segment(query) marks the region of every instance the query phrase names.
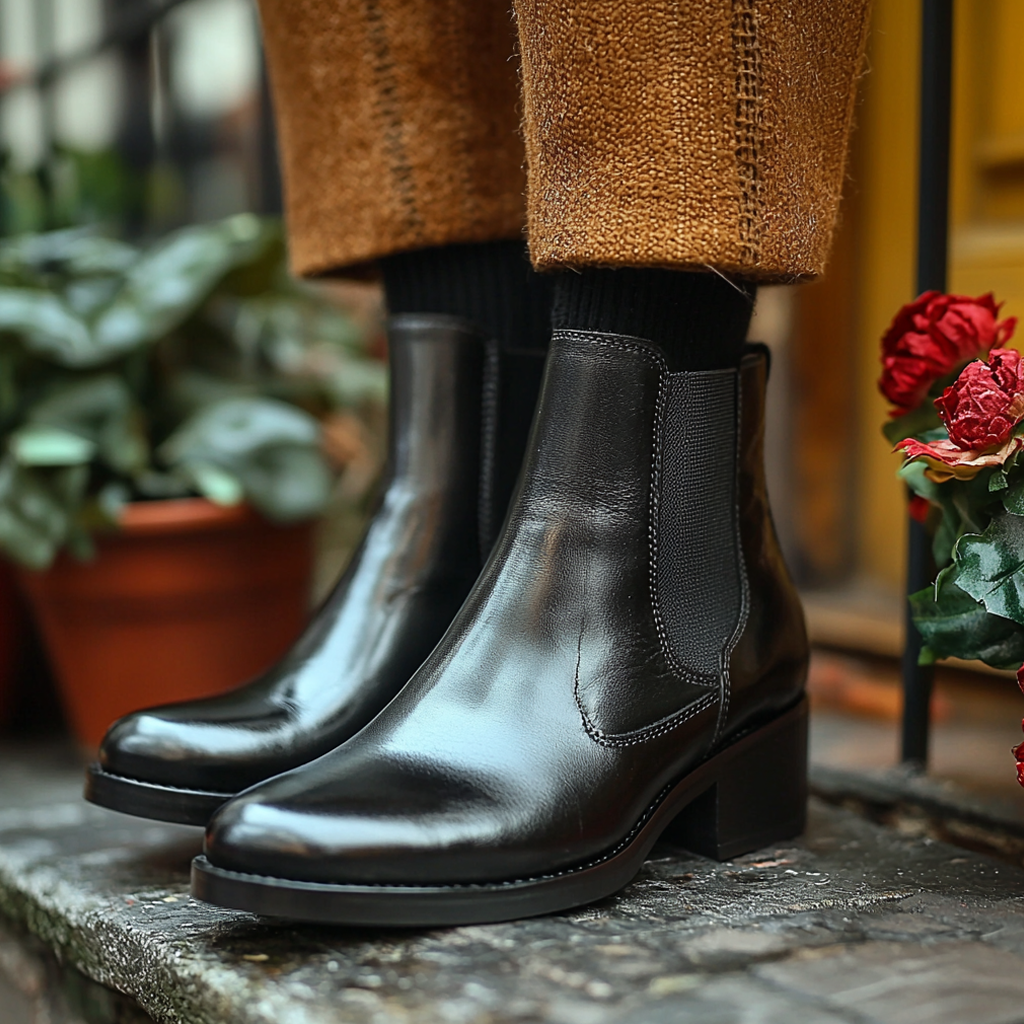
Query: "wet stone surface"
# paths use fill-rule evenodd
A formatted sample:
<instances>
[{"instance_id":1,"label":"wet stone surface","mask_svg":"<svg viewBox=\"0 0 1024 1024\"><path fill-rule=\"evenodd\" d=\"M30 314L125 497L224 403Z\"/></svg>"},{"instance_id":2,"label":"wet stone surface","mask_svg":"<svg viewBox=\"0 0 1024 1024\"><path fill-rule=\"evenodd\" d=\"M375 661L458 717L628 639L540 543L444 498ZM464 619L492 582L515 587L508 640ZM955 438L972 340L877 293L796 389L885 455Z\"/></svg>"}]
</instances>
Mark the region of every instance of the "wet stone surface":
<instances>
[{"instance_id":1,"label":"wet stone surface","mask_svg":"<svg viewBox=\"0 0 1024 1024\"><path fill-rule=\"evenodd\" d=\"M563 1024L698 1022L702 1024L963 1024L1017 1024L1024 1021L1024 870L928 838L879 827L847 811L813 802L809 832L801 840L722 864L661 847L636 881L618 896L574 913L505 924L430 931L370 932L274 923L196 903L188 897L188 864L201 842L199 831L137 820L89 807L79 799L79 769L34 756L0 756L0 918L7 933L73 970L131 998L111 1006L108 1019L145 1019L135 1004L158 1022L317 1024L321 1022L460 1024L548 1021Z\"/></svg>"}]
</instances>

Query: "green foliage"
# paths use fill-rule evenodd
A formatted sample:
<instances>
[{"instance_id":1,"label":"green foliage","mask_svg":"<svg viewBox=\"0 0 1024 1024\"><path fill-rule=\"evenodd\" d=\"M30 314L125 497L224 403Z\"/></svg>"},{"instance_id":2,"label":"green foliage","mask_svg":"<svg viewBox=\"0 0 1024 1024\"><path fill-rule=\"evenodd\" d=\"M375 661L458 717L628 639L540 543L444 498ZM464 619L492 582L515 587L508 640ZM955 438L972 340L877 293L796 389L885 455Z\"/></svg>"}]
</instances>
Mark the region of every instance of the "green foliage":
<instances>
[{"instance_id":1,"label":"green foliage","mask_svg":"<svg viewBox=\"0 0 1024 1024\"><path fill-rule=\"evenodd\" d=\"M923 435L937 428L941 430L941 423L934 405L931 401L926 401L917 408L901 416L890 419L882 426L882 432L892 446L909 437L914 437L921 439Z\"/></svg>"},{"instance_id":2,"label":"green foliage","mask_svg":"<svg viewBox=\"0 0 1024 1024\"><path fill-rule=\"evenodd\" d=\"M963 591L982 605L989 614L1008 619L1024 627L1024 517L1003 512L995 517L981 535L967 534L958 539L950 578Z\"/></svg>"},{"instance_id":3,"label":"green foliage","mask_svg":"<svg viewBox=\"0 0 1024 1024\"><path fill-rule=\"evenodd\" d=\"M104 224L117 229L144 224L170 226L180 221L184 208L180 177L173 169L159 162L144 172L131 168L115 149L88 151L57 145L42 165L33 170L21 170L11 165L8 154L0 154L0 234L9 237L89 224Z\"/></svg>"},{"instance_id":4,"label":"green foliage","mask_svg":"<svg viewBox=\"0 0 1024 1024\"><path fill-rule=\"evenodd\" d=\"M967 533L983 533L994 515L1002 511L1006 496L1012 492L1008 479L1001 471L992 469L984 470L971 480L951 480L938 484L926 475L927 465L921 461L909 461L900 468L898 475L913 493L928 500L934 508L930 523L933 539L933 555L937 568L942 569L951 564L954 558L954 549L958 540ZM926 434L924 440L935 440L932 436ZM999 480L994 487L993 480Z\"/></svg>"},{"instance_id":5,"label":"green foliage","mask_svg":"<svg viewBox=\"0 0 1024 1024\"><path fill-rule=\"evenodd\" d=\"M932 511L928 521L935 563L939 571L934 585L909 597L914 621L926 644L923 658L948 657L980 660L996 668L1018 668L1024 661L1024 467L1015 453L1000 467L986 468L969 480L951 479L938 484L926 475L927 465L921 461L905 462L897 473L911 491L931 503ZM894 442L911 435L927 444L947 437L944 428L932 424L932 404L927 402L928 412L918 410L886 425L886 433L896 435Z\"/></svg>"},{"instance_id":6,"label":"green foliage","mask_svg":"<svg viewBox=\"0 0 1024 1024\"><path fill-rule=\"evenodd\" d=\"M980 660L996 668L1017 669L1024 661L1024 630L1008 619L989 613L981 603L956 584L952 567L939 574L935 584L910 596L911 608L915 624L931 652L938 657L955 657Z\"/></svg>"},{"instance_id":7,"label":"green foliage","mask_svg":"<svg viewBox=\"0 0 1024 1024\"><path fill-rule=\"evenodd\" d=\"M166 464L177 468L200 492L216 503L233 504L245 497L279 519L296 519L316 514L326 503L330 489L330 475L318 452L319 430L317 422L305 412L279 401L261 397L227 398L199 408L161 447L159 453Z\"/></svg>"},{"instance_id":8,"label":"green foliage","mask_svg":"<svg viewBox=\"0 0 1024 1024\"><path fill-rule=\"evenodd\" d=\"M1024 479L1021 479L1012 486L1008 486L1006 492L1002 497L1002 502L1006 511L1015 515L1024 516Z\"/></svg>"},{"instance_id":9,"label":"green foliage","mask_svg":"<svg viewBox=\"0 0 1024 1024\"><path fill-rule=\"evenodd\" d=\"M200 494L225 505L247 500L271 518L283 521L315 515L326 504L332 476L320 452L320 419L335 409L380 401L384 388L383 369L363 355L361 333L351 320L316 291L287 277L279 225L248 214L180 230L143 250L83 228L22 236L0 244L0 550L28 566L45 567L63 545L82 557L90 553L90 532L113 522L125 501Z\"/></svg>"}]
</instances>

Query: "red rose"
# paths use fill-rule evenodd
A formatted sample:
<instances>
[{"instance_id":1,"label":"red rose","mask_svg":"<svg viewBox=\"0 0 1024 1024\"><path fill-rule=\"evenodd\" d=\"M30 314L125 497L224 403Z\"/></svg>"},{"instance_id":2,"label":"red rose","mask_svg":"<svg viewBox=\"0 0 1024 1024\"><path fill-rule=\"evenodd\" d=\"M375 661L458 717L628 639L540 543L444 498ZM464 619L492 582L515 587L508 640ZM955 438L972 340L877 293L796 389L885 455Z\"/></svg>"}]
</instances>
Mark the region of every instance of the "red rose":
<instances>
[{"instance_id":1,"label":"red rose","mask_svg":"<svg viewBox=\"0 0 1024 1024\"><path fill-rule=\"evenodd\" d=\"M909 514L912 519L923 524L926 522L930 512L931 504L927 499L919 495L913 495L910 500L909 505Z\"/></svg>"},{"instance_id":2,"label":"red rose","mask_svg":"<svg viewBox=\"0 0 1024 1024\"><path fill-rule=\"evenodd\" d=\"M1008 440L1017 424L1024 416L1024 364L1018 351L1003 349L992 349L988 363L979 360L969 364L955 381L934 403L951 441L960 449L979 452L1002 445Z\"/></svg>"},{"instance_id":3,"label":"red rose","mask_svg":"<svg viewBox=\"0 0 1024 1024\"><path fill-rule=\"evenodd\" d=\"M882 340L883 373L879 381L879 389L897 408L892 412L893 416L903 415L920 405L933 383L967 361L987 353L993 346L1004 344L1012 336L1016 323L1015 318L996 320L999 309L991 293L977 298L949 295L929 290L899 311Z\"/></svg>"}]
</instances>

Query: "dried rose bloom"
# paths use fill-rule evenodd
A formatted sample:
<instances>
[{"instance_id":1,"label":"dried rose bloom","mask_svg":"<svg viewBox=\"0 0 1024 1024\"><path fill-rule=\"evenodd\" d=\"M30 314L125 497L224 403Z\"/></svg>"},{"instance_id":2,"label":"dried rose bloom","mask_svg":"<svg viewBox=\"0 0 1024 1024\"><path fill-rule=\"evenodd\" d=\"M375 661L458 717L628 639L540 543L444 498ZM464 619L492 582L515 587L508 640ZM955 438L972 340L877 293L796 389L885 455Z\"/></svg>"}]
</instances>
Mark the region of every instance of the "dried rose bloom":
<instances>
[{"instance_id":1,"label":"dried rose bloom","mask_svg":"<svg viewBox=\"0 0 1024 1024\"><path fill-rule=\"evenodd\" d=\"M899 311L882 340L883 371L878 387L895 407L891 415L897 416L910 411L922 403L934 382L968 361L986 354L991 348L1005 344L1012 335L1016 324L1015 318L997 319L999 308L991 294L973 298L929 291L924 293Z\"/></svg>"}]
</instances>

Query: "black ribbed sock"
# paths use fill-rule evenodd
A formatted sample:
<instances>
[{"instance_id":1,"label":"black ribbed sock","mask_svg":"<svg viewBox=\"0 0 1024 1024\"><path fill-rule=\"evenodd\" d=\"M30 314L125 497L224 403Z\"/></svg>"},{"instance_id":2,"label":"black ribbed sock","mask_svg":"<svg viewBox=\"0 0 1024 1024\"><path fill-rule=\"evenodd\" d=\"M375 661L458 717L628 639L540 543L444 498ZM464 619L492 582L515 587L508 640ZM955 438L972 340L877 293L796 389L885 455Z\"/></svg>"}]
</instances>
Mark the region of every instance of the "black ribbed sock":
<instances>
[{"instance_id":1,"label":"black ribbed sock","mask_svg":"<svg viewBox=\"0 0 1024 1024\"><path fill-rule=\"evenodd\" d=\"M504 349L547 349L551 328L552 278L537 273L531 268L525 244L518 241L497 241L485 243L452 245L428 248L388 256L380 261L383 274L386 305L389 313L444 313L463 317L481 328L498 341Z\"/></svg>"},{"instance_id":2,"label":"black ribbed sock","mask_svg":"<svg viewBox=\"0 0 1024 1024\"><path fill-rule=\"evenodd\" d=\"M643 338L661 347L672 371L729 368L739 364L756 297L756 286L746 281L731 282L714 273L624 268L620 269L588 269L581 272L561 272L556 277L552 321L555 329L574 329L606 332Z\"/></svg>"}]
</instances>

